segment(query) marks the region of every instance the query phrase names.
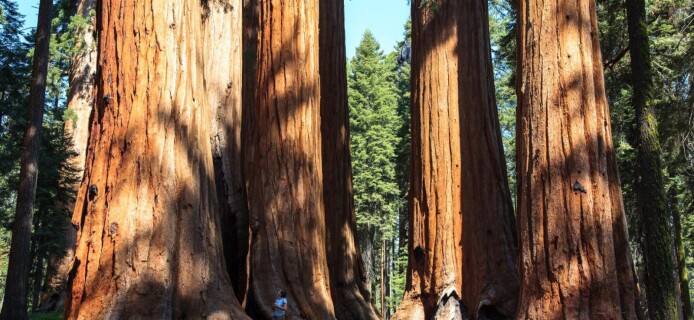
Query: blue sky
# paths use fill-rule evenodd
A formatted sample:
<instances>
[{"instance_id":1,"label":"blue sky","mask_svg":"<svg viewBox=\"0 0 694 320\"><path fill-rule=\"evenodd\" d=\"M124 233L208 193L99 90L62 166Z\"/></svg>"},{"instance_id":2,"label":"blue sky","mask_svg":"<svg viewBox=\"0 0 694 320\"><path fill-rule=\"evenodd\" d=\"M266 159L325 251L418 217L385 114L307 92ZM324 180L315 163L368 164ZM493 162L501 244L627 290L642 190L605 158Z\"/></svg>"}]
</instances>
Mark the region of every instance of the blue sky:
<instances>
[{"instance_id":1,"label":"blue sky","mask_svg":"<svg viewBox=\"0 0 694 320\"><path fill-rule=\"evenodd\" d=\"M410 13L409 5L407 0L345 0L345 23L347 56L352 57L357 46L365 30L370 30L381 45L381 48L387 53L393 49L397 41L402 40L405 23ZM36 28L38 7L39 0L18 0L19 9L25 16L25 27Z\"/></svg>"},{"instance_id":2,"label":"blue sky","mask_svg":"<svg viewBox=\"0 0 694 320\"><path fill-rule=\"evenodd\" d=\"M36 28L37 24L39 0L18 0L13 1L18 4L19 12L23 14L25 19L25 27L30 28Z\"/></svg>"},{"instance_id":3,"label":"blue sky","mask_svg":"<svg viewBox=\"0 0 694 320\"><path fill-rule=\"evenodd\" d=\"M392 50L397 42L403 40L404 26L410 14L410 7L407 0L345 0L345 24L347 56L352 57L356 48L360 41L365 30L370 30L380 44L383 51L387 53Z\"/></svg>"}]
</instances>

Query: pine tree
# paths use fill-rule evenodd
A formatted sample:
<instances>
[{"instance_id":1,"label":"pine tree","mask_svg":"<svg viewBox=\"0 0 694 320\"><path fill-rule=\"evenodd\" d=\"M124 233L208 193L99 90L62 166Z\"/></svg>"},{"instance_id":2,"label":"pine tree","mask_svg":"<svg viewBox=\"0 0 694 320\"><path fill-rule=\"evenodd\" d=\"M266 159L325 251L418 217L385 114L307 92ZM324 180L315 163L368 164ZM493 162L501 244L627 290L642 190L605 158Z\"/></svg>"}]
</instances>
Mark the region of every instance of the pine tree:
<instances>
[{"instance_id":1,"label":"pine tree","mask_svg":"<svg viewBox=\"0 0 694 320\"><path fill-rule=\"evenodd\" d=\"M33 213L33 225L31 239L29 279L26 300L34 311L39 307L39 295L44 284L44 275L56 274L51 261L64 255L66 224L69 225L70 213L67 204L75 196L69 183L74 183L76 171L70 160L74 152L63 129L64 119L70 119L75 115L65 111L64 101L67 89L67 70L71 67L69 61L71 54L79 49L73 45L72 31L79 22L70 16L72 1L56 1L52 22L52 32L49 47L46 99L48 103L42 123L42 137L38 163L40 169L37 178L36 198ZM7 44L0 60L4 61L3 76L8 76L6 80L1 80L5 98L0 109L3 116L0 144L0 191L8 202L15 200L17 183L5 184L9 181L17 181L21 133L24 129L23 112L16 103L27 100L30 68L27 51L28 45L16 28L17 23L22 17L16 11L12 2L3 2L6 12L11 14L5 18L2 30L3 40ZM1 206L0 211L4 221L9 216L8 208ZM21 58L11 55L20 51ZM66 269L63 278L67 277Z\"/></svg>"},{"instance_id":2,"label":"pine tree","mask_svg":"<svg viewBox=\"0 0 694 320\"><path fill-rule=\"evenodd\" d=\"M65 248L74 246L74 242L70 242L65 236L67 232L66 228L73 228L69 223L72 211L66 204L73 203L75 196L74 184L79 183L78 176L80 172L71 161L74 155L73 149L68 137L64 133L64 122L62 117L65 108L47 110L43 126L43 137L39 165L41 169L38 176L38 184L34 215L34 226L32 236L32 270L30 278L32 285L30 299L33 311L43 311L54 310L60 307L56 305L65 297L67 274L67 269L63 269L64 274L60 274L63 280L55 293L59 298L54 297L48 301L48 305L43 304L44 300L41 296L45 291L48 283L44 283L50 273L56 274L57 270L53 270L55 265L51 263L51 257L60 257L65 256Z\"/></svg>"},{"instance_id":3,"label":"pine tree","mask_svg":"<svg viewBox=\"0 0 694 320\"><path fill-rule=\"evenodd\" d=\"M396 310L403 296L405 290L408 258L407 239L408 218L407 197L409 190L410 158L410 145L411 135L410 131L411 95L411 20L408 20L404 27L403 40L397 43L395 50L388 57L393 73L392 81L396 87L398 99L398 105L397 112L400 119L400 127L397 134L400 140L396 148L396 171L399 190L397 229L397 241L392 241L391 246L393 264L391 281L393 294L390 298L389 306L392 312Z\"/></svg>"},{"instance_id":4,"label":"pine tree","mask_svg":"<svg viewBox=\"0 0 694 320\"><path fill-rule=\"evenodd\" d=\"M516 192L516 177L515 158L516 152L515 147L516 141L515 133L516 121L515 68L515 15L512 0L489 1L490 41L493 61L496 97L498 113L506 161L510 192L515 208Z\"/></svg>"},{"instance_id":5,"label":"pine tree","mask_svg":"<svg viewBox=\"0 0 694 320\"><path fill-rule=\"evenodd\" d=\"M690 120L693 112L691 77L694 67L691 57L694 52L694 29L691 24L691 0L659 0L647 4L645 22L648 32L652 70L651 75L655 94L651 95L650 103L654 111L654 117L658 122L660 153L663 169L663 180L667 194L667 206L675 223L675 213L679 211L682 215L682 248L691 247L687 221L692 218L687 207L693 197L687 183L694 171L694 161L691 161L693 134ZM633 255L642 288L648 289L646 283L645 247L649 245L645 238L646 226L640 213L642 208L637 202L640 174L636 165L639 135L633 99L631 60L628 32L627 14L624 1L602 0L597 3L601 47L605 69L606 92L609 101L613 132L620 172L626 212L629 223ZM676 266L682 278L686 276L687 264L690 272L694 270L686 261L691 261L692 253L684 249L685 258ZM683 309L687 309L688 284L681 285L684 290L680 290ZM675 240L679 233L675 230Z\"/></svg>"},{"instance_id":6,"label":"pine tree","mask_svg":"<svg viewBox=\"0 0 694 320\"><path fill-rule=\"evenodd\" d=\"M658 126L653 98L655 93L651 55L646 18L645 0L630 0L626 2L633 91L633 103L637 135L637 163L636 170L638 177L636 192L644 236L643 247L646 269L646 288L650 319L673 319L677 317L677 298L675 290L674 271L673 242L670 226L670 215L667 209L667 202L662 172L661 146L659 141Z\"/></svg>"},{"instance_id":7,"label":"pine tree","mask_svg":"<svg viewBox=\"0 0 694 320\"><path fill-rule=\"evenodd\" d=\"M39 14L29 99L26 118L27 122L23 139L19 178L19 187L17 191L16 209L12 229L12 236L4 298L0 318L11 319L28 319L27 308L27 286L31 264L31 256L30 251L34 204L36 197L39 152L41 143L41 131L43 122L49 50L51 14L53 4L53 0L41 0Z\"/></svg>"},{"instance_id":8,"label":"pine tree","mask_svg":"<svg viewBox=\"0 0 694 320\"><path fill-rule=\"evenodd\" d=\"M357 220L358 239L370 283L373 292L381 291L381 281L380 270L384 262L382 246L384 242L391 240L395 237L398 215L398 200L400 196L396 171L397 157L396 150L401 138L397 135L402 125L397 111L398 105L397 90L391 81L392 73L378 44L370 31L366 31L350 63L348 74L348 84L350 128L350 136L352 151L352 164L354 179L355 209ZM378 295L379 306L382 297Z\"/></svg>"},{"instance_id":9,"label":"pine tree","mask_svg":"<svg viewBox=\"0 0 694 320\"><path fill-rule=\"evenodd\" d=\"M29 92L29 87L31 71L31 60L27 57L30 47L23 32L23 16L19 13L15 2L8 0L0 0L0 6L3 15L0 24L0 54L0 225L0 242L9 244L11 235L10 231L12 218L14 214L14 204L16 200L16 189L18 184L19 162L23 129L25 123L23 119L26 109L26 103ZM9 249L9 245L0 249L0 294L4 294Z\"/></svg>"}]
</instances>

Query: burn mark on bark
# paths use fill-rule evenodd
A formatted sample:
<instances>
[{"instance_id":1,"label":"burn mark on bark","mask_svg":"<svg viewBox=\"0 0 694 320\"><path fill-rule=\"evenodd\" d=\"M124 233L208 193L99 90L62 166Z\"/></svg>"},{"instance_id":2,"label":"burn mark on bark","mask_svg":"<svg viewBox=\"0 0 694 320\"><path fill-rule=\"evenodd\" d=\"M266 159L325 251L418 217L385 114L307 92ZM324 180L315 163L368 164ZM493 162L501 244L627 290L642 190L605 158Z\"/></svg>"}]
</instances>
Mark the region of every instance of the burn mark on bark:
<instances>
[{"instance_id":1,"label":"burn mark on bark","mask_svg":"<svg viewBox=\"0 0 694 320\"><path fill-rule=\"evenodd\" d=\"M510 318L503 313L499 311L497 307L494 305L490 299L486 299L481 301L477 312L476 319L479 320L505 320Z\"/></svg>"},{"instance_id":2,"label":"burn mark on bark","mask_svg":"<svg viewBox=\"0 0 694 320\"><path fill-rule=\"evenodd\" d=\"M98 188L96 185L92 184L89 188L89 199L93 201L98 195Z\"/></svg>"},{"instance_id":3,"label":"burn mark on bark","mask_svg":"<svg viewBox=\"0 0 694 320\"><path fill-rule=\"evenodd\" d=\"M112 222L109 228L109 232L111 236L115 236L117 234L118 230L118 223L114 222L113 224Z\"/></svg>"},{"instance_id":4,"label":"burn mark on bark","mask_svg":"<svg viewBox=\"0 0 694 320\"><path fill-rule=\"evenodd\" d=\"M587 194L587 192L586 190L580 182L576 181L573 185L573 190L576 192L584 193Z\"/></svg>"},{"instance_id":5,"label":"burn mark on bark","mask_svg":"<svg viewBox=\"0 0 694 320\"><path fill-rule=\"evenodd\" d=\"M424 262L425 254L423 249L421 246L417 246L414 250L414 256L418 264L419 262L420 264Z\"/></svg>"}]
</instances>

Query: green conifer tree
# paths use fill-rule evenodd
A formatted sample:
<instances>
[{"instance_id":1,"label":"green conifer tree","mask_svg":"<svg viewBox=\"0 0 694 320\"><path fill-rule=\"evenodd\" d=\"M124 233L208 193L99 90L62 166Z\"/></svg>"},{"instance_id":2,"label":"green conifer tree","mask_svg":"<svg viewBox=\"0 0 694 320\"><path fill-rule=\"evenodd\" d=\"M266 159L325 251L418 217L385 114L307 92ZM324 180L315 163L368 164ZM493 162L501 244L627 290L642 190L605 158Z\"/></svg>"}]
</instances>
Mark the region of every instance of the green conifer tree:
<instances>
[{"instance_id":1,"label":"green conifer tree","mask_svg":"<svg viewBox=\"0 0 694 320\"><path fill-rule=\"evenodd\" d=\"M398 205L400 194L396 173L397 159L396 149L402 139L397 135L402 121L397 112L398 104L397 90L392 81L392 71L372 33L366 31L353 59L350 63L348 73L348 87L354 192L358 229L358 238L372 290L377 298L377 302L381 302L380 287L380 269L383 265L382 247L385 242L392 241L397 231Z\"/></svg>"},{"instance_id":2,"label":"green conifer tree","mask_svg":"<svg viewBox=\"0 0 694 320\"><path fill-rule=\"evenodd\" d=\"M397 241L393 241L392 245L393 257L391 282L392 294L389 301L389 307L394 313L402 299L406 284L408 256L407 239L408 212L407 203L407 196L409 189L410 155L410 123L411 103L410 99L411 89L411 20L408 19L404 27L403 40L397 43L394 51L388 56L393 72L392 81L397 89L398 103L397 113L401 120L398 135L400 139L396 149L396 173L400 194L398 204Z\"/></svg>"},{"instance_id":3,"label":"green conifer tree","mask_svg":"<svg viewBox=\"0 0 694 320\"><path fill-rule=\"evenodd\" d=\"M0 73L0 223L2 227L0 227L0 294L4 294L4 288L7 272L11 223L13 216L19 170L19 154L24 125L23 117L26 111L26 104L28 93L29 78L31 70L31 61L28 55L30 47L24 32L24 17L19 13L16 2L8 0L0 0L0 6L2 13L2 19L0 23Z\"/></svg>"}]
</instances>

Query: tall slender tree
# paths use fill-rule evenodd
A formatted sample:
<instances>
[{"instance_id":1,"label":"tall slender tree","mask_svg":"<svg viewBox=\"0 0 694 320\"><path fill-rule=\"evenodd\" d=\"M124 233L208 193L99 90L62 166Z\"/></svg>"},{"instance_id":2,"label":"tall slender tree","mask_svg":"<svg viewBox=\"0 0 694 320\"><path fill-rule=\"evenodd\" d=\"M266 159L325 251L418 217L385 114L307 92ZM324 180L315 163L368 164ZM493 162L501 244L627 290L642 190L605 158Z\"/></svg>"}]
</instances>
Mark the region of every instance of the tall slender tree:
<instances>
[{"instance_id":1,"label":"tall slender tree","mask_svg":"<svg viewBox=\"0 0 694 320\"><path fill-rule=\"evenodd\" d=\"M396 148L396 171L399 190L397 227L397 241L390 242L394 251L392 255L393 262L391 284L392 294L390 303L391 314L395 312L402 298L405 288L408 258L407 254L408 222L407 197L409 191L410 151L410 120L411 84L410 80L411 66L411 18L404 25L403 40L396 45L396 51L392 53L394 60L394 76L392 80L397 90L398 102L397 112L401 122L398 134L400 141Z\"/></svg>"},{"instance_id":2,"label":"tall slender tree","mask_svg":"<svg viewBox=\"0 0 694 320\"><path fill-rule=\"evenodd\" d=\"M323 191L326 225L326 251L329 268L332 299L335 301L335 316L339 319L378 319L373 307L361 255L355 238L357 229L354 207L349 132L349 112L348 108L344 12L344 0L320 0L320 29L319 56L321 100L320 105L323 165Z\"/></svg>"},{"instance_id":3,"label":"tall slender tree","mask_svg":"<svg viewBox=\"0 0 694 320\"><path fill-rule=\"evenodd\" d=\"M633 95L632 100L635 113L637 143L636 170L638 176L636 190L641 226L644 236L642 243L646 269L646 289L650 319L675 319L677 315L677 294L675 289L674 270L673 242L670 226L670 216L668 211L662 171L661 147L659 141L658 127L653 100L654 88L646 15L645 0L626 0Z\"/></svg>"},{"instance_id":4,"label":"tall slender tree","mask_svg":"<svg viewBox=\"0 0 694 320\"><path fill-rule=\"evenodd\" d=\"M259 317L270 318L273 312L270 302L275 300L278 289L286 290L288 297L288 319L331 319L335 317L330 291L329 274L326 256L321 139L319 56L318 48L319 0L260 0L259 5L259 26L254 107L249 112L244 125L247 134L244 167L252 233L250 299Z\"/></svg>"},{"instance_id":5,"label":"tall slender tree","mask_svg":"<svg viewBox=\"0 0 694 320\"><path fill-rule=\"evenodd\" d=\"M19 11L17 3L12 0L0 0L1 13L0 22L0 40L3 44L0 54L0 103L0 141L4 144L15 144L14 140L21 139L21 133L16 134L12 127L21 117L27 106L26 95L30 84L32 65L32 61L28 57L28 53L32 46L25 41L24 28L24 17ZM15 148L7 148L0 153L1 158L0 173L3 179L0 183L0 192L7 194L10 189L14 190L18 185L6 180L14 169L16 161L11 161L20 157ZM11 197L4 197L1 208L3 216L10 216L14 211L13 201L9 201Z\"/></svg>"},{"instance_id":6,"label":"tall slender tree","mask_svg":"<svg viewBox=\"0 0 694 320\"><path fill-rule=\"evenodd\" d=\"M486 1L443 1L414 1L412 5L412 36L413 46L412 65L412 165L411 169L409 262L406 296L394 318L399 319L421 318L434 319L486 318L501 315L511 318L515 313L518 283L514 267L515 256L512 208L494 95Z\"/></svg>"},{"instance_id":7,"label":"tall slender tree","mask_svg":"<svg viewBox=\"0 0 694 320\"><path fill-rule=\"evenodd\" d=\"M560 318L565 319L633 319L637 317L637 298L625 219L605 91L594 0L580 0L552 2L531 0L517 1L518 26L517 131L518 212L517 221L519 234L521 290L517 318L522 319Z\"/></svg>"},{"instance_id":8,"label":"tall slender tree","mask_svg":"<svg viewBox=\"0 0 694 320\"><path fill-rule=\"evenodd\" d=\"M367 29L350 63L348 82L351 154L354 177L355 205L358 239L365 265L365 274L375 301L383 307L385 288L384 276L385 258L383 244L395 236L399 203L396 167L397 159L397 149L400 139L397 135L401 120L397 112L397 91L391 79L393 75L391 68L372 33Z\"/></svg>"},{"instance_id":9,"label":"tall slender tree","mask_svg":"<svg viewBox=\"0 0 694 320\"><path fill-rule=\"evenodd\" d=\"M34 205L37 184L39 147L41 143L41 131L43 119L51 26L51 13L53 4L53 0L41 0L40 4L33 65L29 100L27 110L26 127L22 145L23 149L21 157L19 184L17 195L15 215L12 227L12 236L3 304L0 313L0 319L28 319L27 292L27 285L31 263L30 254L30 246Z\"/></svg>"},{"instance_id":10,"label":"tall slender tree","mask_svg":"<svg viewBox=\"0 0 694 320\"><path fill-rule=\"evenodd\" d=\"M692 306L689 289L689 277L686 262L687 253L683 244L682 233L682 215L680 211L680 207L679 200L677 196L677 190L672 186L668 193L668 199L670 203L670 211L672 212L674 240L675 240L676 268L679 290L679 298L681 305L681 319L686 320L690 320L694 315L692 312Z\"/></svg>"},{"instance_id":11,"label":"tall slender tree","mask_svg":"<svg viewBox=\"0 0 694 320\"><path fill-rule=\"evenodd\" d=\"M77 198L73 222L78 227L75 260L70 277L65 317L70 319L123 318L194 318L247 319L236 299L224 268L210 139L211 110L204 86L204 55L201 2L196 0L141 1L134 3L107 0L100 2L96 29L99 34L96 102L91 124L85 173ZM152 15L160 6L166 7L167 15Z\"/></svg>"}]
</instances>

